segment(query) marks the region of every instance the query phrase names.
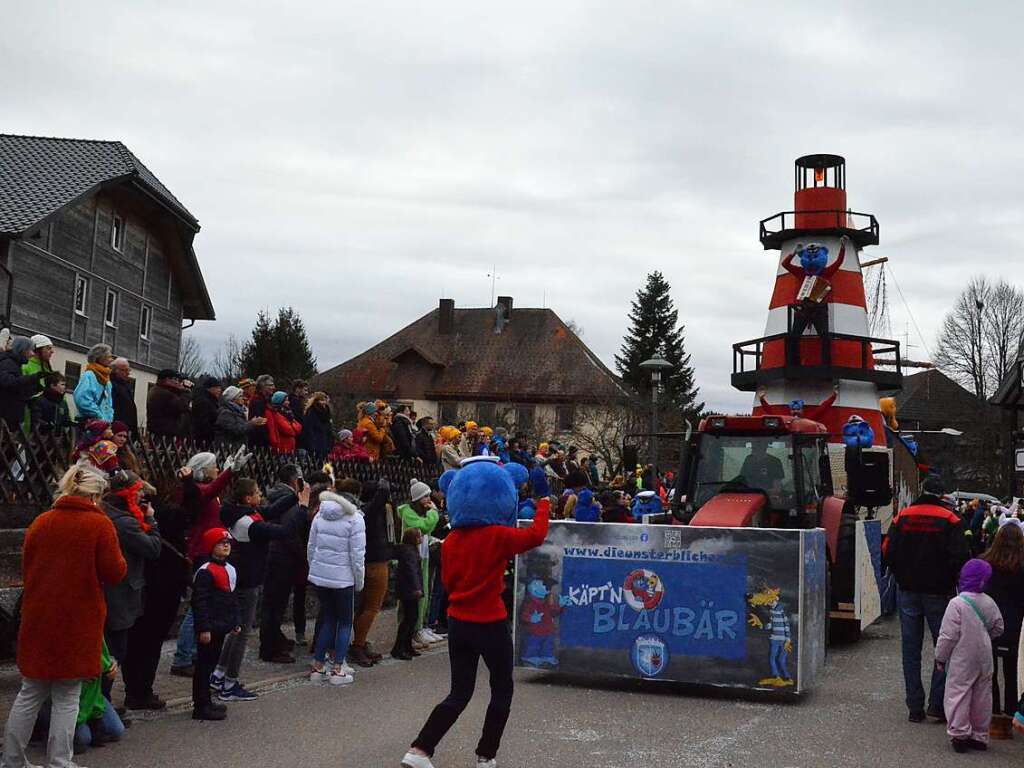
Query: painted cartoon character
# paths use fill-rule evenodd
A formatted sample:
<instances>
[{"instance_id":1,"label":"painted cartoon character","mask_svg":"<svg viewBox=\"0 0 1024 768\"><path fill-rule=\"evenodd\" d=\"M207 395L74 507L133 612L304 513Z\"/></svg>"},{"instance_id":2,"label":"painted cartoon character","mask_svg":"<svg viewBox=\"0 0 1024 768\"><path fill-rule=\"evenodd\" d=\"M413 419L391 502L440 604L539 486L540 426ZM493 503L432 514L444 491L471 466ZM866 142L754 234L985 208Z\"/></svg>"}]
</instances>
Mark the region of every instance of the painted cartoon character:
<instances>
[{"instance_id":1,"label":"painted cartoon character","mask_svg":"<svg viewBox=\"0 0 1024 768\"><path fill-rule=\"evenodd\" d=\"M557 667L559 662L555 654L555 636L557 628L556 618L570 602L568 596L556 597L542 578L535 578L529 581L527 587L528 596L524 599L519 617L524 627L524 641L520 659L525 665L536 667Z\"/></svg>"},{"instance_id":2,"label":"painted cartoon character","mask_svg":"<svg viewBox=\"0 0 1024 768\"><path fill-rule=\"evenodd\" d=\"M783 259L782 265L785 270L796 277L802 279L808 276L820 277L826 280L831 279L844 263L847 240L844 236L842 240L838 257L832 265L828 266L828 260L829 252L827 247L816 243L798 244L793 252ZM800 258L800 267L795 267L792 263L795 258Z\"/></svg>"},{"instance_id":3,"label":"painted cartoon character","mask_svg":"<svg viewBox=\"0 0 1024 768\"><path fill-rule=\"evenodd\" d=\"M781 592L779 588L767 586L748 597L748 604L754 609L768 607L769 617L767 628L757 613L752 611L748 618L748 625L758 629L768 629L770 642L769 659L772 676L759 680L758 684L778 688L793 686L794 682L788 671L787 663L789 655L793 651L789 617L781 600Z\"/></svg>"}]
</instances>

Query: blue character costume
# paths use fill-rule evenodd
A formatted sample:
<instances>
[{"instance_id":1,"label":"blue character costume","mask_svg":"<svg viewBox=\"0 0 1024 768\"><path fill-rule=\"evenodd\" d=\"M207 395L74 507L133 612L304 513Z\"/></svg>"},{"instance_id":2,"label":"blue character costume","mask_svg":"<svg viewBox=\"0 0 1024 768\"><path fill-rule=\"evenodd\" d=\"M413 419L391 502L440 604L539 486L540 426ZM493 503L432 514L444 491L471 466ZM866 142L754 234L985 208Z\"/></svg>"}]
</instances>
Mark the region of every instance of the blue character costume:
<instances>
[{"instance_id":1,"label":"blue character costume","mask_svg":"<svg viewBox=\"0 0 1024 768\"><path fill-rule=\"evenodd\" d=\"M577 493L577 502L573 510L574 519L578 522L599 522L601 514L601 507L594 499L593 491L586 488Z\"/></svg>"},{"instance_id":2,"label":"blue character costume","mask_svg":"<svg viewBox=\"0 0 1024 768\"><path fill-rule=\"evenodd\" d=\"M524 639L521 657L522 663L536 667L558 667L558 660L555 654L555 637L558 627L556 618L568 603L568 597L556 598L542 579L536 578L530 580L527 586L528 594L523 602L519 616L524 628Z\"/></svg>"},{"instance_id":3,"label":"blue character costume","mask_svg":"<svg viewBox=\"0 0 1024 768\"><path fill-rule=\"evenodd\" d=\"M642 522L642 516L645 514L660 514L663 510L661 499L655 491L647 491L639 492L633 500L631 511L633 518L638 522Z\"/></svg>"}]
</instances>

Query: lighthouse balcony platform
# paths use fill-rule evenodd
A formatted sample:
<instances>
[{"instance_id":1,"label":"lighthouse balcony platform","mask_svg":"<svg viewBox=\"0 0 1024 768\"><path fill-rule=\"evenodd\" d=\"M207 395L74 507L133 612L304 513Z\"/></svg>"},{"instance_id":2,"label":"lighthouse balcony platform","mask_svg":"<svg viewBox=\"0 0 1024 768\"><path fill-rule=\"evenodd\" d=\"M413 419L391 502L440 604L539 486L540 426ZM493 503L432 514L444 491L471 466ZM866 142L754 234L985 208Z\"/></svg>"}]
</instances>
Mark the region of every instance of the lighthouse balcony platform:
<instances>
[{"instance_id":1,"label":"lighthouse balcony platform","mask_svg":"<svg viewBox=\"0 0 1024 768\"><path fill-rule=\"evenodd\" d=\"M902 371L899 341L850 335L830 332L822 336L807 334L795 339L789 334L778 334L733 344L733 371L731 379L732 386L741 391L756 391L759 386L782 380L803 381L830 381L847 380L873 382L882 390L898 390L902 388Z\"/></svg>"},{"instance_id":2,"label":"lighthouse balcony platform","mask_svg":"<svg viewBox=\"0 0 1024 768\"><path fill-rule=\"evenodd\" d=\"M801 238L807 239L816 236L846 236L861 248L879 243L879 225L874 215L846 210L802 210L781 212L760 221L760 239L765 250L780 249L786 241Z\"/></svg>"}]
</instances>

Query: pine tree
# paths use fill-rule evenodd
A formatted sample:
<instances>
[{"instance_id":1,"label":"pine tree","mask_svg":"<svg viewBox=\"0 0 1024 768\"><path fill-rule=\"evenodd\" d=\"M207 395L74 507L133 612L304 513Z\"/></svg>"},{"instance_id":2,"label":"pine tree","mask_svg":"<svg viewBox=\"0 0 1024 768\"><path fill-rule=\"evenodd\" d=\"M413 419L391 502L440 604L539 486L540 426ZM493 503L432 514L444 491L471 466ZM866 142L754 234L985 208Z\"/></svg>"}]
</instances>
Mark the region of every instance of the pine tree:
<instances>
[{"instance_id":1,"label":"pine tree","mask_svg":"<svg viewBox=\"0 0 1024 768\"><path fill-rule=\"evenodd\" d=\"M302 319L291 307L279 309L277 317L272 321L266 312L260 311L250 340L243 346L239 358L240 365L246 376L253 377L264 374L272 375L279 389L286 389L294 379L308 379L317 373L316 359L313 355Z\"/></svg>"},{"instance_id":2,"label":"pine tree","mask_svg":"<svg viewBox=\"0 0 1024 768\"><path fill-rule=\"evenodd\" d=\"M670 294L670 285L659 271L648 274L645 286L638 290L629 315L630 327L624 338L621 353L615 357L616 367L623 380L646 399L650 397L650 373L639 367L640 363L659 354L674 366L662 374L662 386L659 397L668 411L675 410L694 422L704 409L704 402L698 402L699 391L695 385L690 356L685 352L684 327L678 326L678 314Z\"/></svg>"}]
</instances>

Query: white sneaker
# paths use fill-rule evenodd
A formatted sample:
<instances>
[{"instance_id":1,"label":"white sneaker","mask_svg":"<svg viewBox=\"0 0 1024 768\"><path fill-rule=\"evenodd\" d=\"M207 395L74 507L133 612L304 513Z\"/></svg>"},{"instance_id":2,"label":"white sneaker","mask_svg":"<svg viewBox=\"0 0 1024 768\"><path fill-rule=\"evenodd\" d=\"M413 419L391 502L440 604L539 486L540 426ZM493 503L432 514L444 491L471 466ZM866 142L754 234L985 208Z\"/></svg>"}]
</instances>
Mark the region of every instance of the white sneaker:
<instances>
[{"instance_id":1,"label":"white sneaker","mask_svg":"<svg viewBox=\"0 0 1024 768\"><path fill-rule=\"evenodd\" d=\"M401 761L401 765L404 768L435 768L429 757L407 752Z\"/></svg>"},{"instance_id":2,"label":"white sneaker","mask_svg":"<svg viewBox=\"0 0 1024 768\"><path fill-rule=\"evenodd\" d=\"M424 635L431 644L435 644L437 643L444 642L445 639L428 629L423 630Z\"/></svg>"},{"instance_id":3,"label":"white sneaker","mask_svg":"<svg viewBox=\"0 0 1024 768\"><path fill-rule=\"evenodd\" d=\"M355 670L346 662L341 664L341 668L343 673L350 676L353 676Z\"/></svg>"},{"instance_id":4,"label":"white sneaker","mask_svg":"<svg viewBox=\"0 0 1024 768\"><path fill-rule=\"evenodd\" d=\"M309 679L312 684L320 685L326 682L328 675L326 669L318 669L314 667L310 671Z\"/></svg>"},{"instance_id":5,"label":"white sneaker","mask_svg":"<svg viewBox=\"0 0 1024 768\"><path fill-rule=\"evenodd\" d=\"M432 643L427 639L426 630L420 630L414 635L413 640L414 646L418 646L420 648L426 648Z\"/></svg>"},{"instance_id":6,"label":"white sneaker","mask_svg":"<svg viewBox=\"0 0 1024 768\"><path fill-rule=\"evenodd\" d=\"M352 684L355 680L352 676L345 673L340 666L335 666L330 673L329 681L332 686L340 686Z\"/></svg>"},{"instance_id":7,"label":"white sneaker","mask_svg":"<svg viewBox=\"0 0 1024 768\"><path fill-rule=\"evenodd\" d=\"M477 762L476 764L477 768L497 768L497 764L496 759L493 758L488 760L484 760L483 758L477 757Z\"/></svg>"}]
</instances>

